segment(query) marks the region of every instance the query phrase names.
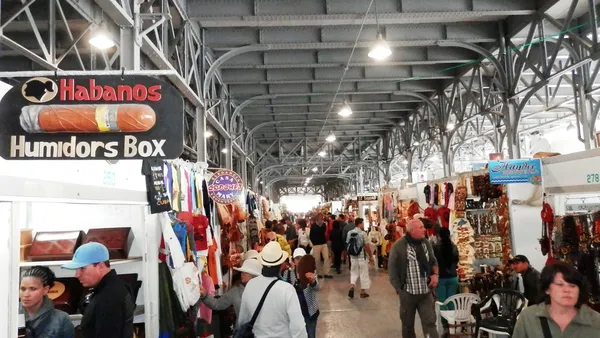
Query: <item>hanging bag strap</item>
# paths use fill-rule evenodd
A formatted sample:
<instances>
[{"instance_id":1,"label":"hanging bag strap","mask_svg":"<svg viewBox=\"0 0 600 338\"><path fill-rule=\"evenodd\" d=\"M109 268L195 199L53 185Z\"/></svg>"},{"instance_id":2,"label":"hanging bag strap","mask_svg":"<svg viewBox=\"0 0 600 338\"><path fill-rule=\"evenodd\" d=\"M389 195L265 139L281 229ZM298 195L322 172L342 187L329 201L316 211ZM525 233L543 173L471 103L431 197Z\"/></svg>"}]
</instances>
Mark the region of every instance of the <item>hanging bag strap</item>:
<instances>
[{"instance_id":1,"label":"hanging bag strap","mask_svg":"<svg viewBox=\"0 0 600 338\"><path fill-rule=\"evenodd\" d=\"M552 337L549 326L548 319L545 317L540 317L541 327L542 325L543 337L546 338L552 338Z\"/></svg>"},{"instance_id":2,"label":"hanging bag strap","mask_svg":"<svg viewBox=\"0 0 600 338\"><path fill-rule=\"evenodd\" d=\"M251 327L253 327L255 323L263 305L267 296L271 289L278 280L276 279L270 283L264 293L252 317L250 323L249 323Z\"/></svg>"}]
</instances>

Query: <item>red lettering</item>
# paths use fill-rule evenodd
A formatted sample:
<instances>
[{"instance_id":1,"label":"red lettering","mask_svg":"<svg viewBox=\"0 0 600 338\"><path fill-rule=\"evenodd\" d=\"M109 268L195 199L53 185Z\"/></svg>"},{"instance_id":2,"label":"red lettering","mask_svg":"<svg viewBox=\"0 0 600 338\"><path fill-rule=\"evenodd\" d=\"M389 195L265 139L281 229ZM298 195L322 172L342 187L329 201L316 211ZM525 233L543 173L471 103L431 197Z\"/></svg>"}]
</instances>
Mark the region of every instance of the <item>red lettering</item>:
<instances>
[{"instance_id":1,"label":"red lettering","mask_svg":"<svg viewBox=\"0 0 600 338\"><path fill-rule=\"evenodd\" d=\"M89 94L86 88L82 86L76 86L75 100L80 101L90 101Z\"/></svg>"},{"instance_id":2,"label":"red lettering","mask_svg":"<svg viewBox=\"0 0 600 338\"><path fill-rule=\"evenodd\" d=\"M118 87L118 97L125 101L129 101L133 100L132 89L130 86L120 85Z\"/></svg>"},{"instance_id":3,"label":"red lettering","mask_svg":"<svg viewBox=\"0 0 600 338\"><path fill-rule=\"evenodd\" d=\"M147 96L147 91L148 91L146 87L142 85L135 85L133 88L133 93L134 99L138 101L142 101L146 100Z\"/></svg>"},{"instance_id":4,"label":"red lettering","mask_svg":"<svg viewBox=\"0 0 600 338\"><path fill-rule=\"evenodd\" d=\"M117 95L115 89L111 87L107 86L104 86L104 92L103 99L106 101L118 101Z\"/></svg>"},{"instance_id":5,"label":"red lettering","mask_svg":"<svg viewBox=\"0 0 600 338\"><path fill-rule=\"evenodd\" d=\"M161 85L153 85L148 88L148 100L153 102L160 101L161 97L160 91L161 89Z\"/></svg>"},{"instance_id":6,"label":"red lettering","mask_svg":"<svg viewBox=\"0 0 600 338\"><path fill-rule=\"evenodd\" d=\"M95 79L90 79L90 99L93 101L98 101L102 99L103 93L103 87L95 84Z\"/></svg>"},{"instance_id":7,"label":"red lettering","mask_svg":"<svg viewBox=\"0 0 600 338\"><path fill-rule=\"evenodd\" d=\"M60 98L63 102L68 100L70 101L74 100L75 92L75 81L72 79L61 79L59 88Z\"/></svg>"}]
</instances>

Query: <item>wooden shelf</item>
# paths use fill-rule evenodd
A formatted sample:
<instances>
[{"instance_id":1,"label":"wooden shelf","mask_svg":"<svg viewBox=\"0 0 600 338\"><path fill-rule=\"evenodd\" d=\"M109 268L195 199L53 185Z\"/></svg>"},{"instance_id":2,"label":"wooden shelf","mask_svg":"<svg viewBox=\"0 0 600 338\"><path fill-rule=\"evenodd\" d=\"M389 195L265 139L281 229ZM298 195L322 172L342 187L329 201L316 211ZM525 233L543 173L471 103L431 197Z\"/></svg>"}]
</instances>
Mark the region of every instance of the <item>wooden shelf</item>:
<instances>
[{"instance_id":1,"label":"wooden shelf","mask_svg":"<svg viewBox=\"0 0 600 338\"><path fill-rule=\"evenodd\" d=\"M60 261L32 261L20 262L20 267L46 266L50 267L55 266L61 266L71 261L69 260L64 260ZM125 259L118 259L110 260L111 266L116 265L125 264L142 261L142 257L132 257Z\"/></svg>"}]
</instances>

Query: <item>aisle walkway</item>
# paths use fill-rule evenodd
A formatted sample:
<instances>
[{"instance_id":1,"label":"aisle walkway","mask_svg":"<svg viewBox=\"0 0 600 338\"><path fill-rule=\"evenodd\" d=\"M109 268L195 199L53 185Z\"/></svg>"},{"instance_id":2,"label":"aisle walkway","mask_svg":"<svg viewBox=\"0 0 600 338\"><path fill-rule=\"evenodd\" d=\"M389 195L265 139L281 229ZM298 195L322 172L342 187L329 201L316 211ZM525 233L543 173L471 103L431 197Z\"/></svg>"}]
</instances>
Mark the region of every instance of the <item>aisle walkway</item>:
<instances>
[{"instance_id":1,"label":"aisle walkway","mask_svg":"<svg viewBox=\"0 0 600 338\"><path fill-rule=\"evenodd\" d=\"M382 338L401 337L401 325L399 317L399 298L389 283L387 273L371 271L372 284L369 298L364 299L358 298L358 288L354 299L350 300L347 296L349 279L348 267L344 264L342 276L334 273L334 279L330 280L320 279L322 289L319 294L319 302L321 313L318 321L317 338ZM416 325L417 338L423 337L418 319Z\"/></svg>"}]
</instances>

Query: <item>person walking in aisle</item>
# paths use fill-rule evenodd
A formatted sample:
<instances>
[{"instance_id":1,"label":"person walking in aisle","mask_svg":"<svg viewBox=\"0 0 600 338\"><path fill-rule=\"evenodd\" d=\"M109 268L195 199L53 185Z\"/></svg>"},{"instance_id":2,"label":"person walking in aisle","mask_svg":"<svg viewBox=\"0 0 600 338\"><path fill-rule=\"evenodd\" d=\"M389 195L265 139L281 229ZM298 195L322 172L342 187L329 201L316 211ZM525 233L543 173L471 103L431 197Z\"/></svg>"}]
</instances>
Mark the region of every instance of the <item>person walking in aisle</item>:
<instances>
[{"instance_id":1,"label":"person walking in aisle","mask_svg":"<svg viewBox=\"0 0 600 338\"><path fill-rule=\"evenodd\" d=\"M310 241L313 245L312 254L314 256L317 263L317 270L319 275L325 278L334 278L330 273L330 257L328 248L327 244L326 231L326 225L320 217L313 217L311 226L310 231ZM323 262L321 262L321 254L323 258Z\"/></svg>"},{"instance_id":2,"label":"person walking in aisle","mask_svg":"<svg viewBox=\"0 0 600 338\"><path fill-rule=\"evenodd\" d=\"M439 265L439 283L436 289L437 300L443 303L448 298L456 294L459 286L458 280L457 267L459 260L459 255L457 246L451 241L449 228L441 227L438 231L439 240L433 247L435 255ZM455 310L446 306L441 310ZM443 326L447 328L447 323L444 319Z\"/></svg>"},{"instance_id":3,"label":"person walking in aisle","mask_svg":"<svg viewBox=\"0 0 600 338\"><path fill-rule=\"evenodd\" d=\"M541 292L540 287L540 282L541 276L540 272L535 269L531 266L527 257L523 255L517 255L510 260L511 267L515 273L513 277L513 289L523 294L528 301L528 307L537 304L541 301L540 296Z\"/></svg>"},{"instance_id":4,"label":"person walking in aisle","mask_svg":"<svg viewBox=\"0 0 600 338\"><path fill-rule=\"evenodd\" d=\"M334 222L332 231L330 233L330 237L333 254L334 259L334 263L333 265L336 270L337 274L341 274L342 253L344 249L344 244L342 236L342 230L340 226L343 222L338 221Z\"/></svg>"},{"instance_id":5,"label":"person walking in aisle","mask_svg":"<svg viewBox=\"0 0 600 338\"><path fill-rule=\"evenodd\" d=\"M354 223L355 218L353 214L349 213L347 218L348 220L342 231L343 243L347 243L347 233L355 228L355 221ZM344 265L347 257L349 263L350 265L350 260L348 256L345 248L344 247L343 258Z\"/></svg>"},{"instance_id":6,"label":"person walking in aisle","mask_svg":"<svg viewBox=\"0 0 600 338\"><path fill-rule=\"evenodd\" d=\"M250 322L257 308L261 298L266 294L264 303L252 328L252 332L256 338L307 338L306 326L296 291L292 285L280 280L282 264L288 260L288 253L283 251L277 242L269 242L260 253L259 262L263 266L262 275L254 278L248 282L242 296L242 300L237 325L239 327ZM265 291L271 286L268 295Z\"/></svg>"},{"instance_id":7,"label":"person walking in aisle","mask_svg":"<svg viewBox=\"0 0 600 338\"><path fill-rule=\"evenodd\" d=\"M300 219L298 220L299 228L297 232L298 238L297 244L298 242L298 248L302 248L303 249L308 253L310 253L312 249L312 245L310 241L310 229L307 225L307 223L306 219Z\"/></svg>"},{"instance_id":8,"label":"person walking in aisle","mask_svg":"<svg viewBox=\"0 0 600 338\"><path fill-rule=\"evenodd\" d=\"M431 245L429 241L425 239L426 230L421 220L413 219L408 222L406 228L406 235L401 239L395 242L391 250L388 265L389 279L400 298L400 317L402 324L402 338L416 338L415 329L415 314L418 310L421 321L423 333L431 338L439 338L436 326L436 315L434 307L434 299L431 289L438 286L438 263Z\"/></svg>"},{"instance_id":9,"label":"person walking in aisle","mask_svg":"<svg viewBox=\"0 0 600 338\"><path fill-rule=\"evenodd\" d=\"M378 226L374 226L370 228L369 235L369 245L372 252L377 255L377 268L383 268L382 245L383 241L383 236Z\"/></svg>"},{"instance_id":10,"label":"person walking in aisle","mask_svg":"<svg viewBox=\"0 0 600 338\"><path fill-rule=\"evenodd\" d=\"M81 320L81 326L84 338L102 338L106 337L117 338L133 338L133 321L135 306L135 300L131 289L117 274L115 270L110 268L109 253L106 247L99 243L91 242L82 245L75 251L72 261L62 266L63 269L76 270L76 275L83 287L94 288L94 292L89 303L86 307Z\"/></svg>"},{"instance_id":11,"label":"person walking in aisle","mask_svg":"<svg viewBox=\"0 0 600 338\"><path fill-rule=\"evenodd\" d=\"M366 291L370 288L369 263L374 264L373 256L369 246L368 236L364 229L364 220L358 217L355 221L355 229L348 232L347 247L347 251L351 261L350 282L350 288L348 294L348 298L354 298L355 288L358 279L360 278L361 287L360 298L366 298L370 296Z\"/></svg>"}]
</instances>

